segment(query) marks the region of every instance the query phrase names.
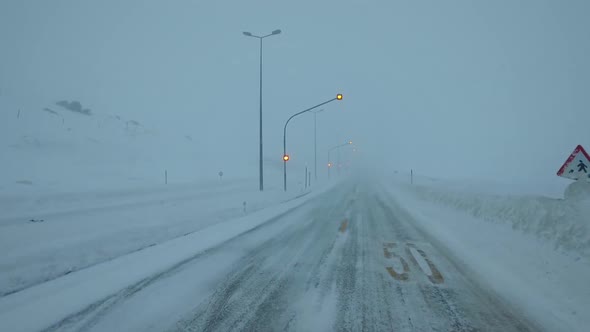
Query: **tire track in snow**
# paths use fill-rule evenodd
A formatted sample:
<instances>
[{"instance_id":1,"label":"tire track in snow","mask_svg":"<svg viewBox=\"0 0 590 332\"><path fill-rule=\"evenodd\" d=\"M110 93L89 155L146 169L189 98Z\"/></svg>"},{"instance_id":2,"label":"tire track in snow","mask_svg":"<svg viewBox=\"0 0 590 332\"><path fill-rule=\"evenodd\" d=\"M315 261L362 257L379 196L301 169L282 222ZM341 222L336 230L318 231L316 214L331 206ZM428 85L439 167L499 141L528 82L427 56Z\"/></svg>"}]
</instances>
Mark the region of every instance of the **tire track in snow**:
<instances>
[{"instance_id":1,"label":"tire track in snow","mask_svg":"<svg viewBox=\"0 0 590 332\"><path fill-rule=\"evenodd\" d=\"M301 313L293 304L302 302L308 303L309 293L316 295L311 301L322 301L323 296L328 296L330 286L323 277L323 272L334 249L338 247L336 241L338 220L342 220L344 203L349 200L349 193L340 201L332 202L332 208L328 209L324 206L318 206L307 221L298 224L282 233L277 237L266 241L244 256L253 267L253 272L247 275L242 273L243 267L238 267L219 287L206 304L200 305L192 315L180 321L173 330L194 331L259 330L280 329L287 330L296 329L302 324ZM240 288L228 289L227 285L233 282L230 280L239 280ZM223 316L214 313L219 311L224 312Z\"/></svg>"},{"instance_id":2,"label":"tire track in snow","mask_svg":"<svg viewBox=\"0 0 590 332\"><path fill-rule=\"evenodd\" d=\"M181 271L192 263L208 255L213 254L221 249L229 243L244 237L260 229L277 223L283 220L283 217L310 204L311 200L286 211L247 231L240 234L212 248L200 252L191 257L179 262L166 270L146 278L115 293L108 296L103 299L92 304L80 311L63 318L59 321L43 330L44 331L86 331L91 329L119 305L123 303L135 294L140 292L151 285L177 273ZM321 197L330 193L325 193L318 196Z\"/></svg>"}]
</instances>

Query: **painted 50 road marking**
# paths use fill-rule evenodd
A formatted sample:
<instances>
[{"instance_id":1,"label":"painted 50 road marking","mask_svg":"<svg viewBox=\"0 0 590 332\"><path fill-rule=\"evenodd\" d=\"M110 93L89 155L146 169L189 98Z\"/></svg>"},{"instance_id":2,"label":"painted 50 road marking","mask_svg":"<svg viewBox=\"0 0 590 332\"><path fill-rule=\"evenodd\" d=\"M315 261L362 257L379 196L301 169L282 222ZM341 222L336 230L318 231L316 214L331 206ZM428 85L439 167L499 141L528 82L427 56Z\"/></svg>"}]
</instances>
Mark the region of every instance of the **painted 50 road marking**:
<instances>
[{"instance_id":1,"label":"painted 50 road marking","mask_svg":"<svg viewBox=\"0 0 590 332\"><path fill-rule=\"evenodd\" d=\"M433 284L440 284L444 282L444 278L438 269L434 264L427 256L425 252L414 244L410 243L406 243L403 251L408 259L424 273ZM383 244L383 251L385 259L398 259L402 265L403 272L399 273L391 266L385 267L390 276L397 280L406 281L409 279L409 275L410 269L406 259L402 255L395 251L398 247L397 243L392 242ZM430 274L423 270L426 269L419 264L418 259L422 259L425 263L430 271Z\"/></svg>"}]
</instances>

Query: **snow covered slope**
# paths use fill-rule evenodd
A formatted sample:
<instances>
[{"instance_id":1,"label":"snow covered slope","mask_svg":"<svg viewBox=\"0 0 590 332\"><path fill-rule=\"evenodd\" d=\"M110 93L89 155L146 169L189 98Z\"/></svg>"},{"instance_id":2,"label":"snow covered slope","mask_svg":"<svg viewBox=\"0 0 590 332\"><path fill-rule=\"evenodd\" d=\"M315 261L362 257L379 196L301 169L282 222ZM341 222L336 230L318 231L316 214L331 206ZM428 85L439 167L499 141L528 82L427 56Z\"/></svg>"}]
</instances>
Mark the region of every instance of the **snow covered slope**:
<instances>
[{"instance_id":1,"label":"snow covered slope","mask_svg":"<svg viewBox=\"0 0 590 332\"><path fill-rule=\"evenodd\" d=\"M197 132L180 132L175 128L173 119L161 124L144 123L143 119L132 119L119 116L117 111L92 108L80 100L80 106L73 100L17 100L3 94L0 98L0 154L2 161L0 168L0 195L13 196L20 193L26 196L42 193L84 192L89 191L147 187L164 183L166 170L169 183L180 183L217 180L219 171L224 171L223 179L238 179L257 176L257 167L245 158L234 159L232 155L246 149L235 145L236 151L228 151L211 137L207 137ZM277 181L267 181L267 187L279 186L281 178L280 156L273 163L269 163L265 170L266 177ZM252 142L252 151L258 146ZM252 156L252 160L257 160L256 156Z\"/></svg>"},{"instance_id":2,"label":"snow covered slope","mask_svg":"<svg viewBox=\"0 0 590 332\"><path fill-rule=\"evenodd\" d=\"M155 178L156 169L161 183L164 170L157 162L160 151L156 132L143 127L139 121L94 112L87 114L71 111L53 103L13 101L4 96L0 100L0 132L1 138L0 151L4 162L0 179L0 191L10 193L40 191L78 191L90 188L101 188L126 187L133 183L152 182L148 173L155 172L151 178Z\"/></svg>"}]
</instances>

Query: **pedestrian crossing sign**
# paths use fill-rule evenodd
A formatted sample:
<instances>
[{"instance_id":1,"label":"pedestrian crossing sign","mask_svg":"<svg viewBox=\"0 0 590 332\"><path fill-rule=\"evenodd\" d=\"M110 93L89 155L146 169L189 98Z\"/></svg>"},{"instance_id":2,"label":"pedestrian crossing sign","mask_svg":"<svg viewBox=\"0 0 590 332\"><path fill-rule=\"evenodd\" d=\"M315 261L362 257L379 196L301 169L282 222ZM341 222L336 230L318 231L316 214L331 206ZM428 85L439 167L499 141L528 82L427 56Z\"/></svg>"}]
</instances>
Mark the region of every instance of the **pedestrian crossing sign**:
<instances>
[{"instance_id":1,"label":"pedestrian crossing sign","mask_svg":"<svg viewBox=\"0 0 590 332\"><path fill-rule=\"evenodd\" d=\"M590 157L581 145L578 145L565 162L562 166L557 173L557 175L563 177L575 180L585 179L586 181L590 181Z\"/></svg>"}]
</instances>

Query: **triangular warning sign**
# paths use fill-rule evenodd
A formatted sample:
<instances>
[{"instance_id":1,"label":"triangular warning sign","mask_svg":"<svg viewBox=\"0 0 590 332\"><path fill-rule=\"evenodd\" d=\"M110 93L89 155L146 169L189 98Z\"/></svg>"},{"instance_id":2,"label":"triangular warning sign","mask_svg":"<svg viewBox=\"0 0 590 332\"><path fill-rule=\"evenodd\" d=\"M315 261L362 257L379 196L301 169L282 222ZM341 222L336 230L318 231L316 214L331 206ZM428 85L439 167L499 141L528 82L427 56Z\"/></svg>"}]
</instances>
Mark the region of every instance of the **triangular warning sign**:
<instances>
[{"instance_id":1,"label":"triangular warning sign","mask_svg":"<svg viewBox=\"0 0 590 332\"><path fill-rule=\"evenodd\" d=\"M581 145L578 145L566 161L562 166L557 173L557 175L563 177L575 180L584 179L590 181L590 157Z\"/></svg>"}]
</instances>

